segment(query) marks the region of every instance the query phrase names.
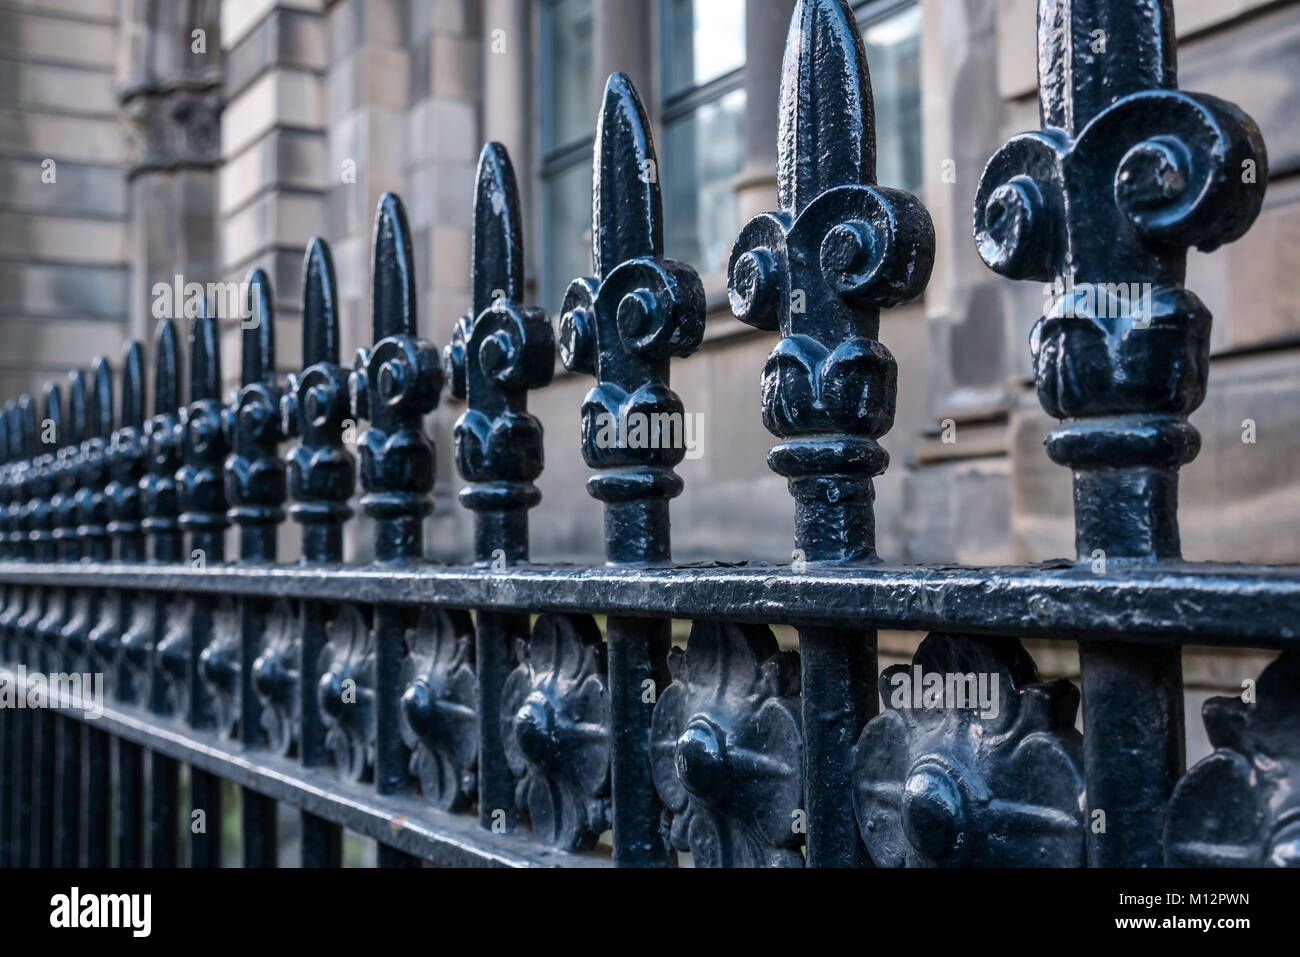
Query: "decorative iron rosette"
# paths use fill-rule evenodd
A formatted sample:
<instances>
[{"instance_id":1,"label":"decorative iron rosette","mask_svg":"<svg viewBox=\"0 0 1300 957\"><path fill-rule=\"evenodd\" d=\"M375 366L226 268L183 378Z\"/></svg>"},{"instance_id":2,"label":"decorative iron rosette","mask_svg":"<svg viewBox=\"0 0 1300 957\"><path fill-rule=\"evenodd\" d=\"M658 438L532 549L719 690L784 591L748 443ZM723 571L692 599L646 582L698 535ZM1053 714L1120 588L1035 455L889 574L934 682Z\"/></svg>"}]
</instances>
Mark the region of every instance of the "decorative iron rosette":
<instances>
[{"instance_id":1,"label":"decorative iron rosette","mask_svg":"<svg viewBox=\"0 0 1300 957\"><path fill-rule=\"evenodd\" d=\"M1182 867L1233 866L1258 867L1300 867L1300 700L1295 693L1300 684L1300 654L1287 651L1265 669L1257 683L1255 704L1248 704L1239 697L1215 697L1203 705L1203 720L1215 752L1195 765L1176 786L1165 817L1164 844L1166 864Z\"/></svg>"},{"instance_id":2,"label":"decorative iron rosette","mask_svg":"<svg viewBox=\"0 0 1300 957\"><path fill-rule=\"evenodd\" d=\"M1016 639L932 634L921 643L911 664L886 669L879 684L887 709L868 723L855 747L854 806L862 837L877 866L1084 866L1085 823L1081 736L1073 726L1080 694L1068 680L1040 684L1033 660ZM940 675L943 688L966 688L966 702L957 701L941 689L938 698L927 697L926 675ZM985 681L987 710L980 706L978 683ZM915 690L919 670L922 688Z\"/></svg>"},{"instance_id":3,"label":"decorative iron rosette","mask_svg":"<svg viewBox=\"0 0 1300 957\"><path fill-rule=\"evenodd\" d=\"M798 654L779 651L775 637L768 627L703 621L694 623L685 652L675 649L668 659L673 681L659 698L653 714L651 763L655 786L665 805L664 824L673 848L691 853L698 867L802 867L802 829L798 827L803 797L803 751Z\"/></svg>"},{"instance_id":4,"label":"decorative iron rosette","mask_svg":"<svg viewBox=\"0 0 1300 957\"><path fill-rule=\"evenodd\" d=\"M299 654L300 640L297 618L287 600L279 599L272 604L265 622L261 641L262 650L253 663L252 684L262 706L260 724L266 733L268 748L285 756L292 752L297 739L300 714L300 696L298 691L300 678Z\"/></svg>"},{"instance_id":5,"label":"decorative iron rosette","mask_svg":"<svg viewBox=\"0 0 1300 957\"><path fill-rule=\"evenodd\" d=\"M326 624L327 641L321 651L317 669L321 675L317 687L317 702L326 730L326 747L330 750L339 773L348 780L359 781L367 778L374 764L376 744L375 679L375 654L368 625L359 609L352 605L341 605L336 618Z\"/></svg>"},{"instance_id":6,"label":"decorative iron rosette","mask_svg":"<svg viewBox=\"0 0 1300 957\"><path fill-rule=\"evenodd\" d=\"M126 668L132 701L138 705L148 707L151 702L152 690L152 673L155 627L155 599L153 595L144 594L136 598L131 608L130 622L120 641L120 653Z\"/></svg>"},{"instance_id":7,"label":"decorative iron rosette","mask_svg":"<svg viewBox=\"0 0 1300 957\"><path fill-rule=\"evenodd\" d=\"M420 782L422 792L431 805L447 811L462 811L469 807L475 795L479 728L475 702L475 651L472 622L465 612L448 611L425 607L415 628L407 631L408 652L402 667L399 681L403 689L400 714L402 738L411 751L410 770Z\"/></svg>"},{"instance_id":8,"label":"decorative iron rosette","mask_svg":"<svg viewBox=\"0 0 1300 957\"><path fill-rule=\"evenodd\" d=\"M192 608L190 600L184 597L177 597L169 603L165 618L164 636L155 649L155 656L159 670L164 679L164 706L168 714L182 718L187 717L190 701L189 678L189 663L192 634Z\"/></svg>"},{"instance_id":9,"label":"decorative iron rosette","mask_svg":"<svg viewBox=\"0 0 1300 957\"><path fill-rule=\"evenodd\" d=\"M609 779L610 757L605 649L599 628L590 616L544 615L538 618L529 643L519 642L519 665L510 675L503 689L501 718L504 749L512 773L517 777L516 802L521 811L526 810L539 839L548 845L566 850L591 849L609 825Z\"/></svg>"},{"instance_id":10,"label":"decorative iron rosette","mask_svg":"<svg viewBox=\"0 0 1300 957\"><path fill-rule=\"evenodd\" d=\"M239 699L240 652L241 635L239 610L232 599L224 597L213 611L211 622L211 636L199 659L200 676L208 689L211 700L213 717L217 729L224 738L233 738L240 712Z\"/></svg>"}]
</instances>

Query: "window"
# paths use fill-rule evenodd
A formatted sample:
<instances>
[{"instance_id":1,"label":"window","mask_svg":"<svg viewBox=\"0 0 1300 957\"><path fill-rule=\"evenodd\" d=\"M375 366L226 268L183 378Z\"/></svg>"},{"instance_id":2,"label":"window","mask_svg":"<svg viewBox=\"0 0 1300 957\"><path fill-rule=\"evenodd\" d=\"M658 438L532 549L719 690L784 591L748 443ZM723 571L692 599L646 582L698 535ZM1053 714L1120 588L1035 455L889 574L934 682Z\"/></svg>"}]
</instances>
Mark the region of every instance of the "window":
<instances>
[{"instance_id":1,"label":"window","mask_svg":"<svg viewBox=\"0 0 1300 957\"><path fill-rule=\"evenodd\" d=\"M666 242L667 255L694 265L702 275L723 273L739 227L737 202L733 182L741 168L743 152L745 36L745 0L662 0L663 153Z\"/></svg>"},{"instance_id":2,"label":"window","mask_svg":"<svg viewBox=\"0 0 1300 957\"><path fill-rule=\"evenodd\" d=\"M599 102L594 70L593 0L543 0L541 15L541 133L542 237L539 302L557 314L570 280L591 273L591 162Z\"/></svg>"},{"instance_id":3,"label":"window","mask_svg":"<svg viewBox=\"0 0 1300 957\"><path fill-rule=\"evenodd\" d=\"M856 13L862 33L871 77L875 103L878 183L919 193L923 185L923 161L921 135L920 43L921 11L915 0L874 0L857 6Z\"/></svg>"}]
</instances>

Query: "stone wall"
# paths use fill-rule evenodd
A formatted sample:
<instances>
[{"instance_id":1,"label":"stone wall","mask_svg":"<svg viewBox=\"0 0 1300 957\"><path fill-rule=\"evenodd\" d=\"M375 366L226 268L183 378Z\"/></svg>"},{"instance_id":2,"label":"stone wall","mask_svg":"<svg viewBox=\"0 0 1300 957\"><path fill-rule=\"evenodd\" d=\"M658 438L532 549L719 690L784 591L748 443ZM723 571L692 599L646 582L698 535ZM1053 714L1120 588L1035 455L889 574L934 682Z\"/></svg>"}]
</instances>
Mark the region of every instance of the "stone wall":
<instances>
[{"instance_id":1,"label":"stone wall","mask_svg":"<svg viewBox=\"0 0 1300 957\"><path fill-rule=\"evenodd\" d=\"M37 390L47 381L64 378L70 359L84 359L86 366L97 352L118 355L124 336L128 298L128 151L114 81L119 52L119 0L46 0L0 3L0 392L6 399Z\"/></svg>"}]
</instances>

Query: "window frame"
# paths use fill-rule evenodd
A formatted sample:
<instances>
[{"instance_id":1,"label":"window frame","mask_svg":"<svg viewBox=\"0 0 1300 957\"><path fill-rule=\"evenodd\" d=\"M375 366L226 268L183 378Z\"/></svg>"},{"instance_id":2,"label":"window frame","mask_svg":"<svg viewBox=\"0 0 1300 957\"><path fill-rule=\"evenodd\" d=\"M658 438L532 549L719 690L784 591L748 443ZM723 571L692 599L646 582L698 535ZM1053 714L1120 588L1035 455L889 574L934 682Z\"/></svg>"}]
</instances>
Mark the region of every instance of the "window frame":
<instances>
[{"instance_id":1,"label":"window frame","mask_svg":"<svg viewBox=\"0 0 1300 957\"><path fill-rule=\"evenodd\" d=\"M860 37L872 27L911 8L924 8L923 0L855 0L851 4L858 26L858 30ZM922 154L920 158L919 178L917 191L919 195L924 187L924 125L920 131L922 138ZM881 184L892 187L899 184Z\"/></svg>"},{"instance_id":2,"label":"window frame","mask_svg":"<svg viewBox=\"0 0 1300 957\"><path fill-rule=\"evenodd\" d=\"M706 106L719 102L732 93L746 90L746 72L750 59L750 54L746 23L745 58L741 64L728 72L701 83L695 83L668 93L669 79L672 74L671 63L672 52L667 41L671 34L672 16L670 0L658 0L657 7L658 84L659 116L657 125L666 150L670 127L677 122L688 119ZM741 118L747 122L750 105L747 100ZM665 222L666 239L671 232ZM741 150L743 159L744 144L742 136ZM702 264L691 264L702 268Z\"/></svg>"},{"instance_id":3,"label":"window frame","mask_svg":"<svg viewBox=\"0 0 1300 957\"><path fill-rule=\"evenodd\" d=\"M566 143L553 143L551 134L555 120L549 107L554 100L555 80L555 62L550 52L553 48L555 8L564 0L541 0L538 16L537 36L541 54L538 58L538 162L537 171L539 220L538 225L539 248L537 293L539 301L544 301L547 308L559 308L558 298L563 298L565 289L550 289L549 260L553 247L548 234L553 219L550 208L550 185L580 164L590 167L594 149L598 113L593 109L589 131ZM567 277L566 283L577 277ZM594 74L590 82L595 83Z\"/></svg>"}]
</instances>

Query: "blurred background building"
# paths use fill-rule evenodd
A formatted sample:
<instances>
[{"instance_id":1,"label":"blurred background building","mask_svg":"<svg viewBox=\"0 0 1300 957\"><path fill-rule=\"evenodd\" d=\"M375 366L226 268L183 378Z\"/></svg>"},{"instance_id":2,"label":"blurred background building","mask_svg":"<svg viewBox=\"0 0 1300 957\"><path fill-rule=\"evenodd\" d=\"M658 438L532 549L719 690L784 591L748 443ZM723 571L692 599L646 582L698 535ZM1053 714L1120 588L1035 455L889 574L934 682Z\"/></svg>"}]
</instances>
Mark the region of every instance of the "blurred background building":
<instances>
[{"instance_id":1,"label":"blurred background building","mask_svg":"<svg viewBox=\"0 0 1300 957\"><path fill-rule=\"evenodd\" d=\"M669 255L693 263L704 277L711 307L705 348L674 366L674 387L702 418L701 455L679 468L688 486L674 505L674 552L679 560L790 560L793 509L784 483L764 465L771 438L760 423L758 376L775 338L734 321L726 305L725 262L741 223L776 204L777 89L792 0L0 0L0 392L17 396L101 352L118 357L126 337L150 338L155 283L239 280L251 266L266 267L275 284L281 368L298 368L302 247L315 234L331 240L339 275L345 356L371 339L367 292L373 208L384 190L404 197L414 236L422 334L441 345L468 304L472 186L479 145L492 138L510 147L524 195L532 301L557 313L568 279L590 271L591 153L600 93L609 72L626 71L641 89L657 132ZM1070 476L1041 450L1050 422L1039 407L1030 376L1027 334L1043 309L1043 289L1005 281L981 265L971 239L972 200L983 164L1010 133L1037 128L1035 0L870 0L856 4L875 88L880 183L920 193L935 219L939 253L925 300L886 314L880 337L899 359L899 416L885 442L894 463L877 485L880 554L892 562L1022 563L1073 554ZM1211 256L1193 254L1187 283L1216 315L1209 399L1192 420L1205 438L1202 455L1182 473L1182 529L1188 559L1300 562L1300 78L1300 4L1292 0L1176 0L1182 86L1235 101L1259 121L1270 150L1272 180L1261 220L1244 240ZM543 505L532 514L535 559L600 561L600 510L585 494L577 414L590 380L563 374L531 402L549 434ZM427 539L430 558L455 560L469 554L469 515L458 506L449 443L457 403L447 401L431 423L441 449L438 511ZM1259 672L1258 658L1188 653L1189 729L1199 735L1198 698ZM1038 645L1043 670L1071 674L1073 653ZM227 380L238 368L237 322L223 337ZM914 636L886 636L885 651L904 655ZM286 529L284 557L292 555L298 532Z\"/></svg>"}]
</instances>

